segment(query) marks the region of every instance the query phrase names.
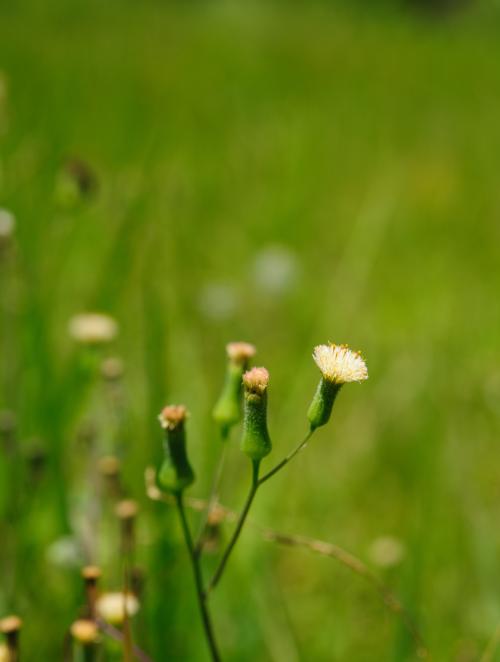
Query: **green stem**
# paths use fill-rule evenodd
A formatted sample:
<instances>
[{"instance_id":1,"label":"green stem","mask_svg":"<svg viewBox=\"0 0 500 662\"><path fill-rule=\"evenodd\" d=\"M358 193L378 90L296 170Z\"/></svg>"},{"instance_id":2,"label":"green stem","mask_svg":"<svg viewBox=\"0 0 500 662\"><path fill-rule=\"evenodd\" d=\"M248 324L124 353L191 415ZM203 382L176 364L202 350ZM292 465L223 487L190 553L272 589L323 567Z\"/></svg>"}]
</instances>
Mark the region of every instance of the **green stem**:
<instances>
[{"instance_id":1,"label":"green stem","mask_svg":"<svg viewBox=\"0 0 500 662\"><path fill-rule=\"evenodd\" d=\"M236 528L232 536L207 589L207 593L215 588L221 578L229 558L238 539L259 486L259 472L260 460L253 460L252 465L252 480L251 487L244 506L237 523Z\"/></svg>"},{"instance_id":2,"label":"green stem","mask_svg":"<svg viewBox=\"0 0 500 662\"><path fill-rule=\"evenodd\" d=\"M314 431L312 428L305 437L294 450L290 452L287 456L272 469L259 479L258 483L259 487L261 485L278 472L285 466L306 446Z\"/></svg>"},{"instance_id":3,"label":"green stem","mask_svg":"<svg viewBox=\"0 0 500 662\"><path fill-rule=\"evenodd\" d=\"M213 662L220 662L221 658L217 646L208 608L206 602L206 595L203 586L203 582L199 560L196 554L190 529L187 520L183 502L182 493L176 493L176 503L184 536L192 565L198 602L204 628L205 635Z\"/></svg>"}]
</instances>

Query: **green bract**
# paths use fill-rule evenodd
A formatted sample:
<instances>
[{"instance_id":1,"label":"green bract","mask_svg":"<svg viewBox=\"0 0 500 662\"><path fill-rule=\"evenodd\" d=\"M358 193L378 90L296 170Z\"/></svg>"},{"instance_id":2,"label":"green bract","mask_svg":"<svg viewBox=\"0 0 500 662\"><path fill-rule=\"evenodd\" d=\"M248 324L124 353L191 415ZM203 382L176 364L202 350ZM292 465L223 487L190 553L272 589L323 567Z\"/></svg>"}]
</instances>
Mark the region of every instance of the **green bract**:
<instances>
[{"instance_id":1,"label":"green bract","mask_svg":"<svg viewBox=\"0 0 500 662\"><path fill-rule=\"evenodd\" d=\"M307 416L310 423L311 431L325 424L329 421L334 403L337 395L342 385L335 383L324 378L321 378L314 396L307 413Z\"/></svg>"},{"instance_id":2,"label":"green bract","mask_svg":"<svg viewBox=\"0 0 500 662\"><path fill-rule=\"evenodd\" d=\"M244 399L244 410L243 433L241 444L242 451L254 460L260 460L271 452L272 445L267 426L267 391L260 393L246 391Z\"/></svg>"},{"instance_id":3,"label":"green bract","mask_svg":"<svg viewBox=\"0 0 500 662\"><path fill-rule=\"evenodd\" d=\"M182 420L173 427L166 427L165 457L160 469L158 476L159 485L166 491L175 494L181 493L186 488L194 482L195 476L187 456L184 423Z\"/></svg>"},{"instance_id":4,"label":"green bract","mask_svg":"<svg viewBox=\"0 0 500 662\"><path fill-rule=\"evenodd\" d=\"M227 435L231 427L238 423L241 417L241 400L242 378L244 366L236 364L230 361L228 364L224 385L220 396L213 411L213 419L220 425L224 435Z\"/></svg>"}]
</instances>

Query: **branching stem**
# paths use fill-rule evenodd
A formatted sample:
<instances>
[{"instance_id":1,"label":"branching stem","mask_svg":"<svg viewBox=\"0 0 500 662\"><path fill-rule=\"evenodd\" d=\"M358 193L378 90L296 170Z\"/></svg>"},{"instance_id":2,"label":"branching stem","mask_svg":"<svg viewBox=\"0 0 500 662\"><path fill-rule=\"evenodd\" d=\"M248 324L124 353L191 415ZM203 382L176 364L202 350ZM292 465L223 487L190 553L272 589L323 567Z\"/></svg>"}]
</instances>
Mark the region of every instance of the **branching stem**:
<instances>
[{"instance_id":1,"label":"branching stem","mask_svg":"<svg viewBox=\"0 0 500 662\"><path fill-rule=\"evenodd\" d=\"M233 534L217 568L207 588L207 593L214 589L219 582L226 566L227 562L238 539L259 486L259 473L260 461L253 460L252 465L252 481L249 493Z\"/></svg>"},{"instance_id":2,"label":"branching stem","mask_svg":"<svg viewBox=\"0 0 500 662\"><path fill-rule=\"evenodd\" d=\"M259 487L261 485L278 472L285 466L306 446L314 431L314 429L311 429L297 447L292 451L280 462L272 469L261 477L258 482Z\"/></svg>"}]
</instances>

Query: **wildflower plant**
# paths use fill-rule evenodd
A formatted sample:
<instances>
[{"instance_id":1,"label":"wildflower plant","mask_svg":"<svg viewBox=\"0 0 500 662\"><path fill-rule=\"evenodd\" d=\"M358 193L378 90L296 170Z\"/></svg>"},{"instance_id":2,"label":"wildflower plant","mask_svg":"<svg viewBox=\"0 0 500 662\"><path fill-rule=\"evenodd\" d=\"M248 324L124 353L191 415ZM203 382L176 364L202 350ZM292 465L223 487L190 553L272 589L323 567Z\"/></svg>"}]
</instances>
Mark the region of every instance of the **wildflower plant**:
<instances>
[{"instance_id":1,"label":"wildflower plant","mask_svg":"<svg viewBox=\"0 0 500 662\"><path fill-rule=\"evenodd\" d=\"M223 466L219 464L198 537L194 538L186 515L184 492L196 480L188 458L186 430L187 409L182 405L169 405L159 415L160 424L165 431L165 457L157 475L157 485L174 499L193 571L199 608L211 659L216 662L221 659L209 606L210 595L220 582L246 521L253 502L260 487L289 463L304 447L318 428L328 423L337 396L344 383L361 382L368 378L367 366L360 353L352 351L346 345L324 344L314 348L313 357L321 372L321 378L307 413L308 429L303 439L289 454L266 472L261 472L262 461L272 452L272 443L267 423L268 396L270 376L265 367L248 367L256 349L248 343L238 342L227 345L228 360L225 380L222 391L213 411L213 415L223 441L223 453L232 428L238 423L242 423L240 449L250 460L251 478L249 492L232 534L210 579L205 580L202 564L204 528L211 526L210 512L217 506L217 486Z\"/></svg>"}]
</instances>

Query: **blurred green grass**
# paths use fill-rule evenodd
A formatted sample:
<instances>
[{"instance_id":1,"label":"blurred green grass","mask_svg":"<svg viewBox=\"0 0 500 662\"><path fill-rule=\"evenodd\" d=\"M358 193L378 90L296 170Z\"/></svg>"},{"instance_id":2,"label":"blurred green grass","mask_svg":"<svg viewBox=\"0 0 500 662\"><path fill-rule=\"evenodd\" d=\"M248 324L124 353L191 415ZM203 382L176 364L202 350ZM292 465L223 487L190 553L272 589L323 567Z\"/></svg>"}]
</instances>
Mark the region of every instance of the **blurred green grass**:
<instances>
[{"instance_id":1,"label":"blurred green grass","mask_svg":"<svg viewBox=\"0 0 500 662\"><path fill-rule=\"evenodd\" d=\"M370 367L370 382L341 393L332 425L320 432L303 455L259 495L253 518L279 529L334 541L366 559L370 542L385 533L403 540L407 556L386 578L416 618L435 659L475 660L500 621L497 508L500 501L496 461L500 383L498 360L499 221L498 156L500 152L499 13L485 5L442 21L356 6L246 3L54 3L15 3L0 9L0 66L8 81L7 125L1 139L0 204L14 211L18 221L15 307L3 316L2 363L11 367L0 404L17 412L22 440L39 436L51 451L51 475L35 494L23 483L23 509L3 531L15 541L2 560L14 588L0 592L0 608L24 614L26 659L57 659L64 630L81 600L78 572L49 565L46 547L63 532L56 514L85 487L81 469L83 452L74 437L91 404L101 425L100 387L90 393L81 374L80 358L67 333L67 320L82 309L103 309L116 316L122 328L116 349L126 360L127 408L125 470L128 484L143 508L141 557L149 572L142 622L143 642L155 659L204 660L204 644L197 624L191 579L173 514L145 501L141 468L158 460L162 443L155 416L165 401L185 401L191 410L189 447L200 480L191 492L201 496L210 484L206 469L216 461L217 439L208 417L222 379L224 342L241 338L255 342L272 378L270 423L278 459L304 431L304 414L318 376L310 357L312 345L330 339L362 348ZM338 565L297 550L274 549L248 529L214 603L215 619L228 660L412 660L413 644L370 587ZM96 169L100 189L94 200L68 211L57 206L53 190L65 156L78 154ZM254 261L259 252L272 245L285 246L297 260L298 278L292 290L279 296L256 286ZM240 505L248 468L235 446L223 491L224 503ZM236 302L214 319L199 302L208 291ZM2 498L11 491L4 457Z\"/></svg>"}]
</instances>

